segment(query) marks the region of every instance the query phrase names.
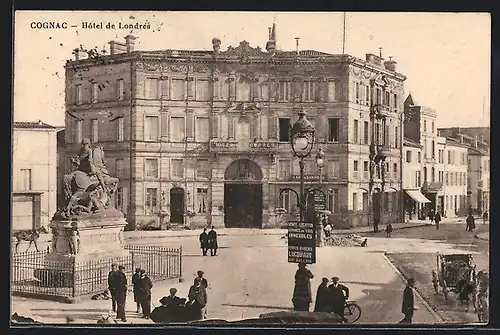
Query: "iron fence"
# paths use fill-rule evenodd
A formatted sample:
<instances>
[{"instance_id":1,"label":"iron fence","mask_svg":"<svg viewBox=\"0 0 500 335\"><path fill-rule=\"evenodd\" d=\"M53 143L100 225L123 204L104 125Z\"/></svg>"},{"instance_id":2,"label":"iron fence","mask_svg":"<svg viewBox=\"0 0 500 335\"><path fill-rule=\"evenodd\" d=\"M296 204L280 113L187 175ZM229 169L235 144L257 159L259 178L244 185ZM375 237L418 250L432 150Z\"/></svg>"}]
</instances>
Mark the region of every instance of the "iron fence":
<instances>
[{"instance_id":1,"label":"iron fence","mask_svg":"<svg viewBox=\"0 0 500 335\"><path fill-rule=\"evenodd\" d=\"M134 269L139 268L146 270L152 281L156 281L182 277L182 248L169 248L157 246L139 246L127 245L126 249L130 251L130 256L90 260L82 262L75 262L73 258L66 262L56 262L45 259L49 251L31 251L12 254L12 265L11 290L13 295L35 296L41 298L66 298L70 299L102 292L108 288L108 275L112 263L124 266L129 282Z\"/></svg>"}]
</instances>

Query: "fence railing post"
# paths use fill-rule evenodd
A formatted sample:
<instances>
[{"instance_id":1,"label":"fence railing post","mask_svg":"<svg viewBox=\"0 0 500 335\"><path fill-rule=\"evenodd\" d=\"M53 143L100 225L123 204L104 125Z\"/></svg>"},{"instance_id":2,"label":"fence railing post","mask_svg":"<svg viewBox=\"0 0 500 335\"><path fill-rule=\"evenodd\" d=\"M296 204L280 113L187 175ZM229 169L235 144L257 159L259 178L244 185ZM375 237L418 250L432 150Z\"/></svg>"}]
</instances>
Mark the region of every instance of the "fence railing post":
<instances>
[{"instance_id":1,"label":"fence railing post","mask_svg":"<svg viewBox=\"0 0 500 335\"><path fill-rule=\"evenodd\" d=\"M182 245L179 249L179 282L183 282L184 281L182 277Z\"/></svg>"},{"instance_id":2,"label":"fence railing post","mask_svg":"<svg viewBox=\"0 0 500 335\"><path fill-rule=\"evenodd\" d=\"M76 263L75 259L73 257L72 266L72 273L70 278L72 279L72 297L75 298L77 281Z\"/></svg>"}]
</instances>

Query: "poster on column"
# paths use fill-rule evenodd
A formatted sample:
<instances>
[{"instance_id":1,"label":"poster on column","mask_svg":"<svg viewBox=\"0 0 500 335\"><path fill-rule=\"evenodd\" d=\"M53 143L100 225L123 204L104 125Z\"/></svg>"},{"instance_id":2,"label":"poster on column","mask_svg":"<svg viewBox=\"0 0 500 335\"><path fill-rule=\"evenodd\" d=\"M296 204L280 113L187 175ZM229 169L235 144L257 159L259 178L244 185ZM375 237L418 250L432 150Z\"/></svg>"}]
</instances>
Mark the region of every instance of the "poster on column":
<instances>
[{"instance_id":1,"label":"poster on column","mask_svg":"<svg viewBox=\"0 0 500 335\"><path fill-rule=\"evenodd\" d=\"M314 225L310 222L290 221L288 224L288 263L297 263L314 264L316 261L316 250L314 229Z\"/></svg>"}]
</instances>

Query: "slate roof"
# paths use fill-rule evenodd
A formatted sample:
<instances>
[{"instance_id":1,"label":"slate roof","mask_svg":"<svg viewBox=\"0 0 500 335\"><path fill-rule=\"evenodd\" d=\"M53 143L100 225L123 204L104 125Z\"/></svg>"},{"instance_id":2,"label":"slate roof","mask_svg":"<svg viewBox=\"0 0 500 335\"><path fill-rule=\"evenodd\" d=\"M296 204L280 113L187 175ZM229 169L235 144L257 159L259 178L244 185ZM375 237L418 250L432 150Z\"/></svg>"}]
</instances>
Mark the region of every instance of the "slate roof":
<instances>
[{"instance_id":1,"label":"slate roof","mask_svg":"<svg viewBox=\"0 0 500 335\"><path fill-rule=\"evenodd\" d=\"M40 120L35 122L31 121L14 122L14 128L31 129L57 129L57 127L47 124Z\"/></svg>"}]
</instances>

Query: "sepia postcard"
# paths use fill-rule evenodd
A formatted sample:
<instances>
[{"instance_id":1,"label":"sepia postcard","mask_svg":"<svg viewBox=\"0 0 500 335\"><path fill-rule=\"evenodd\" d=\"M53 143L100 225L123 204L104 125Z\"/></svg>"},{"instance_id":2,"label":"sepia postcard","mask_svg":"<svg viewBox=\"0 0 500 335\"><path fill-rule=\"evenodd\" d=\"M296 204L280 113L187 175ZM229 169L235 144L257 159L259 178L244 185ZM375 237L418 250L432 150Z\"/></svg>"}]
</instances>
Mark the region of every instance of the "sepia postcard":
<instances>
[{"instance_id":1,"label":"sepia postcard","mask_svg":"<svg viewBox=\"0 0 500 335\"><path fill-rule=\"evenodd\" d=\"M132 325L285 325L294 324L398 326L406 325L477 325L489 322L490 110L491 15L484 13L306 12L15 11L14 32L13 162L12 179L11 326L39 324Z\"/></svg>"}]
</instances>

